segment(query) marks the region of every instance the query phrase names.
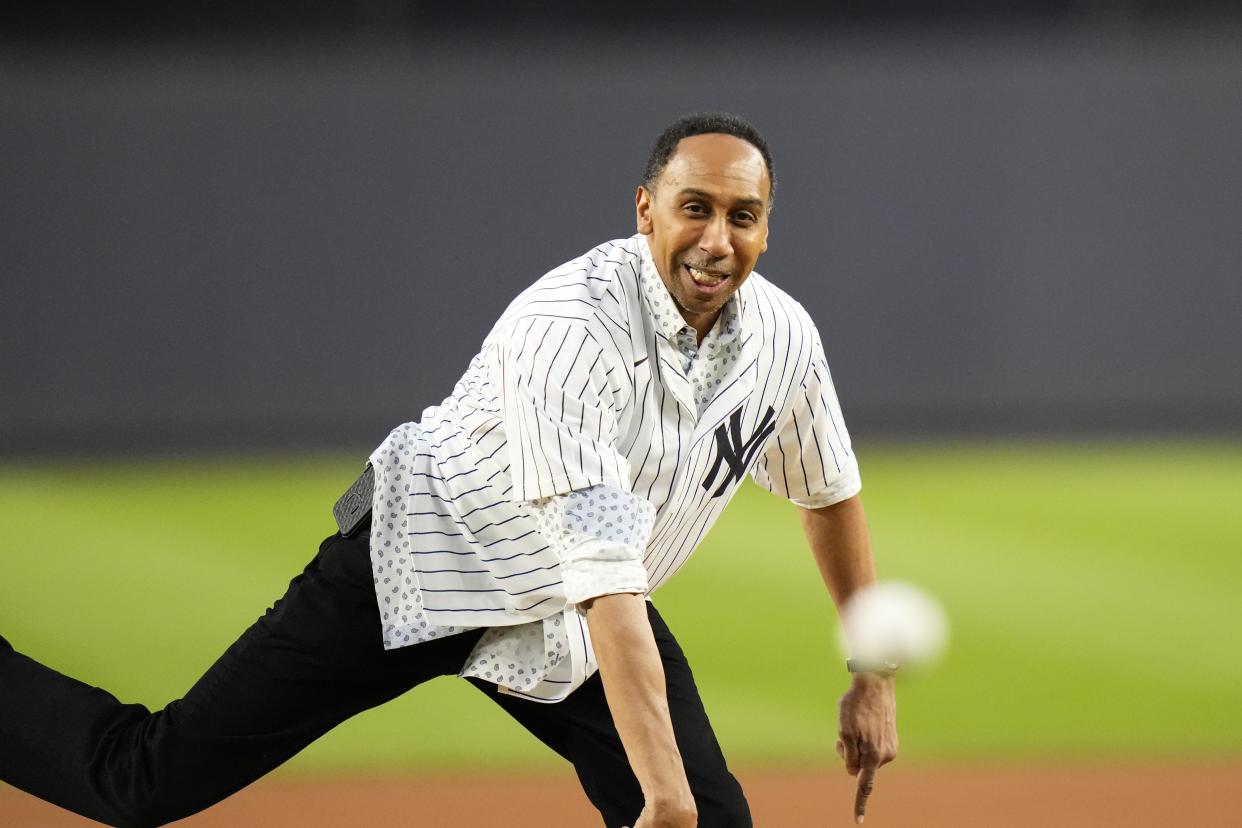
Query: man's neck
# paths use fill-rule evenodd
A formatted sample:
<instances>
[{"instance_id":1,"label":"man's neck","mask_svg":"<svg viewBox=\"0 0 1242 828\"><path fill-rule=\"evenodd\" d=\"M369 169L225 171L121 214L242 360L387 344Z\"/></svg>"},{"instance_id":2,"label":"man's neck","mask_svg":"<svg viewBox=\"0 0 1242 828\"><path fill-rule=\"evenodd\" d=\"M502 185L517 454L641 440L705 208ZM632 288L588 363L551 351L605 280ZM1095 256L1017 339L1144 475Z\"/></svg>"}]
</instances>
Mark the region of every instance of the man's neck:
<instances>
[{"instance_id":1,"label":"man's neck","mask_svg":"<svg viewBox=\"0 0 1242 828\"><path fill-rule=\"evenodd\" d=\"M719 319L723 309L707 314L694 314L678 306L679 311L689 326L695 330L697 344L701 345L704 339Z\"/></svg>"}]
</instances>

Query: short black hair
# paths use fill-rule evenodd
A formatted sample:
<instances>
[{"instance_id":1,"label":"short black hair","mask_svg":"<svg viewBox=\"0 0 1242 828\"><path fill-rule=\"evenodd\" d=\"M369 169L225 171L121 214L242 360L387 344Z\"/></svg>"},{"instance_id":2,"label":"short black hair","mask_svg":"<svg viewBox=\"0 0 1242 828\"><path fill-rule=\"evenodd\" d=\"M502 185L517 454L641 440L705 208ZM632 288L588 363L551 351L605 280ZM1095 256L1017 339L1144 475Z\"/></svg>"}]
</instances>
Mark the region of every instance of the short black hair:
<instances>
[{"instance_id":1,"label":"short black hair","mask_svg":"<svg viewBox=\"0 0 1242 828\"><path fill-rule=\"evenodd\" d=\"M668 126L659 136L649 155L642 181L643 185L651 189L675 152L680 141L689 137L706 134L724 134L733 136L748 142L759 151L765 163L769 177L770 186L767 200L771 201L776 189L776 177L769 147L766 141L757 129L745 119L727 112L708 112L685 115Z\"/></svg>"}]
</instances>

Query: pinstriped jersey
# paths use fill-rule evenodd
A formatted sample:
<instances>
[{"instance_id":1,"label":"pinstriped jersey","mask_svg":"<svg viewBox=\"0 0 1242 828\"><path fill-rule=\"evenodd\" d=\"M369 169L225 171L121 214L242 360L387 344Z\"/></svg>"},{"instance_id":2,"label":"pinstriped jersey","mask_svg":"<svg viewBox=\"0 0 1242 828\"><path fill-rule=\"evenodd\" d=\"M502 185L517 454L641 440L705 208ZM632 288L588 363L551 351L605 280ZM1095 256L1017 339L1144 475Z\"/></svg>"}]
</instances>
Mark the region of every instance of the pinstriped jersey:
<instances>
[{"instance_id":1,"label":"pinstriped jersey","mask_svg":"<svg viewBox=\"0 0 1242 828\"><path fill-rule=\"evenodd\" d=\"M703 346L728 349L705 385L699 362L716 354L688 355L680 321L652 260L643 235L604 244L547 274L516 298L493 328L450 397L394 431L370 458L376 470L371 553L386 648L399 647L477 627L491 627L462 671L539 700L559 700L594 670L588 631L575 607L567 606L556 551L540 533L530 502L602 485L630 491L654 506L655 523L642 557L652 591L670 578L688 558L748 474L768 490L811 508L852 497L860 488L858 471L818 333L802 306L755 272L741 285Z\"/></svg>"}]
</instances>

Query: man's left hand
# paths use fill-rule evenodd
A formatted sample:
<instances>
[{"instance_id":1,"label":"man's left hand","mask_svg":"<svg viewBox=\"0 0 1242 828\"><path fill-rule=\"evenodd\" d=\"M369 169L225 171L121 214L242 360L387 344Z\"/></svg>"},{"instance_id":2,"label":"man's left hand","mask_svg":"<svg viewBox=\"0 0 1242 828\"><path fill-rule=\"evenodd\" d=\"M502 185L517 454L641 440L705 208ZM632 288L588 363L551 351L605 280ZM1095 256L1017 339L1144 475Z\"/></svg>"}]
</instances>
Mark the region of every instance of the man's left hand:
<instances>
[{"instance_id":1,"label":"man's left hand","mask_svg":"<svg viewBox=\"0 0 1242 828\"><path fill-rule=\"evenodd\" d=\"M892 677L866 673L855 674L851 687L839 702L839 731L836 749L845 761L847 772L852 776L858 776L858 786L854 806L855 823L862 823L868 799L872 791L876 769L896 758L898 745L894 692Z\"/></svg>"}]
</instances>

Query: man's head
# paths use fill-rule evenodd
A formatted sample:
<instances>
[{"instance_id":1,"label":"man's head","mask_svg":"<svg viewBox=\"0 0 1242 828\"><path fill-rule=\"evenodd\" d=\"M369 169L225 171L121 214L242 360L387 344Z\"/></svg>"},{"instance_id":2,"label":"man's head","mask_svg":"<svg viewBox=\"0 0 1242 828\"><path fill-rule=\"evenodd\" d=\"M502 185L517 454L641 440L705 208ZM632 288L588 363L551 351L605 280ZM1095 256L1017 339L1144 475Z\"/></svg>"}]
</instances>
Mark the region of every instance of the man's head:
<instances>
[{"instance_id":1,"label":"man's head","mask_svg":"<svg viewBox=\"0 0 1242 828\"><path fill-rule=\"evenodd\" d=\"M767 249L768 219L775 187L769 150L763 138L750 124L733 115L716 113L683 117L663 131L648 160L643 183L635 194L638 231L647 237L658 272L687 322L702 335L711 327L723 306L750 274L759 255Z\"/></svg>"}]
</instances>

